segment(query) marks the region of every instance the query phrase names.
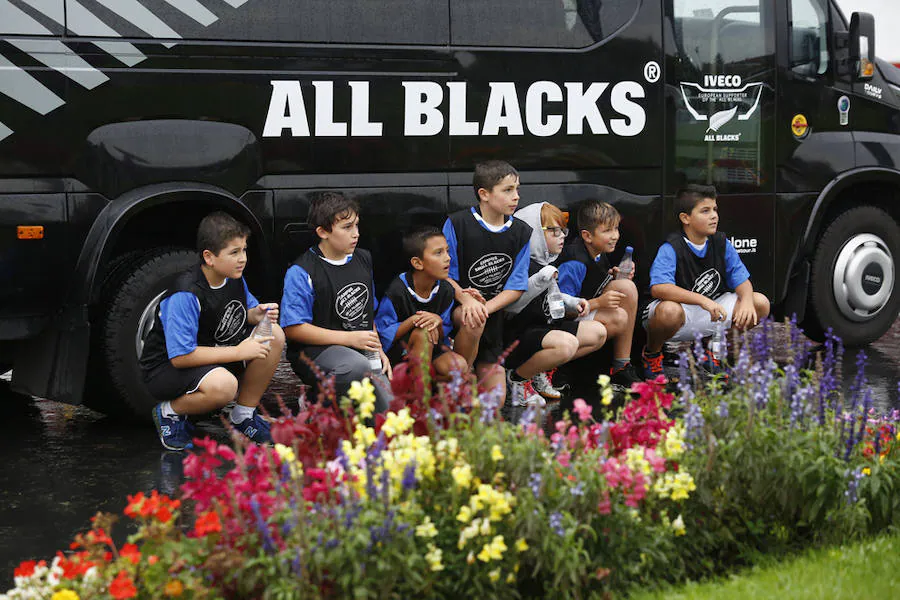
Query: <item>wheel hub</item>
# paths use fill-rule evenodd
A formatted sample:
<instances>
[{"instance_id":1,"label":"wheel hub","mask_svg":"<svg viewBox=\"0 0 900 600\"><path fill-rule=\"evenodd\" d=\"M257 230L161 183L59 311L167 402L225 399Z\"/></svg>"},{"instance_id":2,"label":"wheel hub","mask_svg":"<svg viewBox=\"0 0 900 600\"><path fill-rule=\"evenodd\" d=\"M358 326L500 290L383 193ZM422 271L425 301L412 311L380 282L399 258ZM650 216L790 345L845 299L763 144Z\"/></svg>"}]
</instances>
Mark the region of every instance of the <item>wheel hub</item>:
<instances>
[{"instance_id":1,"label":"wheel hub","mask_svg":"<svg viewBox=\"0 0 900 600\"><path fill-rule=\"evenodd\" d=\"M846 242L839 252L835 264L833 279L833 290L835 299L840 312L849 319L856 322L862 322L870 319L884 307L891 297L894 284L894 265L891 253L883 240L876 235L867 233L854 236Z\"/></svg>"},{"instance_id":2,"label":"wheel hub","mask_svg":"<svg viewBox=\"0 0 900 600\"><path fill-rule=\"evenodd\" d=\"M155 322L155 316L159 305L166 291L163 291L150 301L141 314L135 336L135 348L138 359L142 356L145 341Z\"/></svg>"}]
</instances>

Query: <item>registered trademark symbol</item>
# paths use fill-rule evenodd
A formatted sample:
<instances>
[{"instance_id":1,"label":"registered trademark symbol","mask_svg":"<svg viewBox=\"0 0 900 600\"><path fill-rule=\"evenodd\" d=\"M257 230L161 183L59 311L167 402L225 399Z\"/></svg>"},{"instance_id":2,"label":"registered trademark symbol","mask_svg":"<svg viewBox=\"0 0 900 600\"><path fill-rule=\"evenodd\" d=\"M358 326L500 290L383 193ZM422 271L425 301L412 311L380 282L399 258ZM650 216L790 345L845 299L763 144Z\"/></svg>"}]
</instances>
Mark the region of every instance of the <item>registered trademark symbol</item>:
<instances>
[{"instance_id":1,"label":"registered trademark symbol","mask_svg":"<svg viewBox=\"0 0 900 600\"><path fill-rule=\"evenodd\" d=\"M645 64L644 71L644 76L647 82L654 83L659 80L661 73L661 69L659 64L655 61L651 61Z\"/></svg>"}]
</instances>

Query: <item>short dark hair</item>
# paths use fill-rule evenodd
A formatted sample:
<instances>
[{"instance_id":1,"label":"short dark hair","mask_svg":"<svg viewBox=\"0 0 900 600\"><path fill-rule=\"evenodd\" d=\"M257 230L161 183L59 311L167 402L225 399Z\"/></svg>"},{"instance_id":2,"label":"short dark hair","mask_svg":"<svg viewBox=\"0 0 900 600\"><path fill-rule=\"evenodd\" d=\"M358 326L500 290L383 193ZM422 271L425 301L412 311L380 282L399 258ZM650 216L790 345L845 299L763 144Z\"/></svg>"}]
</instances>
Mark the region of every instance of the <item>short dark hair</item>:
<instances>
[{"instance_id":1,"label":"short dark hair","mask_svg":"<svg viewBox=\"0 0 900 600\"><path fill-rule=\"evenodd\" d=\"M515 168L507 162L500 160L491 160L476 164L473 176L473 186L476 200L479 200L478 190L483 188L489 191L506 177L512 175L518 178L519 174Z\"/></svg>"},{"instance_id":2,"label":"short dark hair","mask_svg":"<svg viewBox=\"0 0 900 600\"><path fill-rule=\"evenodd\" d=\"M428 241L432 238L437 236L444 237L442 231L433 226L422 226L406 234L403 239L402 244L404 252L409 259L416 257L422 258Z\"/></svg>"},{"instance_id":3,"label":"short dark hair","mask_svg":"<svg viewBox=\"0 0 900 600\"><path fill-rule=\"evenodd\" d=\"M197 250L201 254L207 249L216 256L225 248L230 241L236 238L248 238L251 232L249 227L223 211L217 211L209 214L202 219L197 229Z\"/></svg>"},{"instance_id":4,"label":"short dark hair","mask_svg":"<svg viewBox=\"0 0 900 600\"><path fill-rule=\"evenodd\" d=\"M608 203L595 198L590 198L581 202L578 207L576 216L577 216L576 222L579 230L584 230L592 232L600 225L607 224L618 224L621 220L621 216L615 207Z\"/></svg>"},{"instance_id":5,"label":"short dark hair","mask_svg":"<svg viewBox=\"0 0 900 600\"><path fill-rule=\"evenodd\" d=\"M332 226L336 221L347 218L355 214L359 214L359 205L355 200L349 199L339 192L328 191L316 194L312 197L307 219L308 224L314 228L321 227L327 231L331 231Z\"/></svg>"},{"instance_id":6,"label":"short dark hair","mask_svg":"<svg viewBox=\"0 0 900 600\"><path fill-rule=\"evenodd\" d=\"M716 187L697 184L690 184L677 191L674 203L674 210L676 218L680 221L680 214L683 213L690 215L695 206L705 199L711 199L715 200L717 197Z\"/></svg>"}]
</instances>

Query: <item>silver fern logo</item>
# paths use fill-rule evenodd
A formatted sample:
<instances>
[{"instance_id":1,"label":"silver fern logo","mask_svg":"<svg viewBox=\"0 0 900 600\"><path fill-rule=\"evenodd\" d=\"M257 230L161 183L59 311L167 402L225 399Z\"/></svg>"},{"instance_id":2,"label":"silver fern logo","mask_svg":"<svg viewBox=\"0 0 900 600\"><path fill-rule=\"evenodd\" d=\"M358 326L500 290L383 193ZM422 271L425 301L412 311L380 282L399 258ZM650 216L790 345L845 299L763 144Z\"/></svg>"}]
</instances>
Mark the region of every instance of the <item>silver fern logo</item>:
<instances>
[{"instance_id":1,"label":"silver fern logo","mask_svg":"<svg viewBox=\"0 0 900 600\"><path fill-rule=\"evenodd\" d=\"M60 73L72 82L90 91L109 80L108 75L91 65L58 38L64 29L74 36L90 38L92 44L127 67L133 67L148 58L135 45L119 39L123 35L77 0L17 0L28 8L21 8L9 0L0 0L0 31L7 36L3 40L50 69ZM65 101L35 77L40 69L24 69L0 53L0 93L44 116L64 105ZM95 0L95 2L168 48L175 47L182 36L144 3L138 0ZM167 4L191 20L206 28L219 19L218 15L198 0L166 0ZM218 11L238 9L250 0L221 0L222 6L213 8ZM15 132L0 121L0 141ZM40 21L55 23L57 31L52 31Z\"/></svg>"},{"instance_id":2,"label":"silver fern logo","mask_svg":"<svg viewBox=\"0 0 900 600\"><path fill-rule=\"evenodd\" d=\"M714 142L729 141L733 142L740 141L741 133L718 133L721 129L733 121L736 116L738 122L750 120L756 112L760 102L763 86L761 82L744 83L739 75L704 75L703 84L692 82L680 82L680 89L685 108L696 122L705 122L707 126L703 141Z\"/></svg>"}]
</instances>

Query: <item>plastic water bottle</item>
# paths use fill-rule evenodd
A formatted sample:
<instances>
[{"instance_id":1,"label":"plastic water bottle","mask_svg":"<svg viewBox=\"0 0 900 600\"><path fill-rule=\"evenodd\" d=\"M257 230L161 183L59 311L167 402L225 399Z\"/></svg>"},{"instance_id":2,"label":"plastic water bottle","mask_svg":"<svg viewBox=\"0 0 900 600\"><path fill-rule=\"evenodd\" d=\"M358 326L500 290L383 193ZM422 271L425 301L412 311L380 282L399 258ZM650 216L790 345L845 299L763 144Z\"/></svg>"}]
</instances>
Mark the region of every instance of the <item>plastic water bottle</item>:
<instances>
[{"instance_id":1,"label":"plastic water bottle","mask_svg":"<svg viewBox=\"0 0 900 600\"><path fill-rule=\"evenodd\" d=\"M579 311L579 298L571 296L565 295L563 297L564 302L565 314L568 315L577 315Z\"/></svg>"},{"instance_id":2,"label":"plastic water bottle","mask_svg":"<svg viewBox=\"0 0 900 600\"><path fill-rule=\"evenodd\" d=\"M550 316L553 320L565 318L565 308L564 299L562 294L555 279L551 281L547 296L547 300Z\"/></svg>"},{"instance_id":3,"label":"plastic water bottle","mask_svg":"<svg viewBox=\"0 0 900 600\"><path fill-rule=\"evenodd\" d=\"M721 362L724 357L726 344L725 335L725 323L724 319L715 322L715 327L713 336L709 344L709 351L716 360Z\"/></svg>"},{"instance_id":4,"label":"plastic water bottle","mask_svg":"<svg viewBox=\"0 0 900 600\"><path fill-rule=\"evenodd\" d=\"M618 266L618 271L616 279L629 279L634 270L633 251L633 247L627 246L624 254Z\"/></svg>"},{"instance_id":5,"label":"plastic water bottle","mask_svg":"<svg viewBox=\"0 0 900 600\"><path fill-rule=\"evenodd\" d=\"M364 353L368 361L370 369L375 372L378 373L382 372L383 365L381 360L380 353L376 351L365 351Z\"/></svg>"},{"instance_id":6,"label":"plastic water bottle","mask_svg":"<svg viewBox=\"0 0 900 600\"><path fill-rule=\"evenodd\" d=\"M267 313L268 308L261 319L254 329L252 335L254 339L263 338L271 338L273 335L272 325ZM269 347L270 341L267 340L262 344Z\"/></svg>"}]
</instances>

